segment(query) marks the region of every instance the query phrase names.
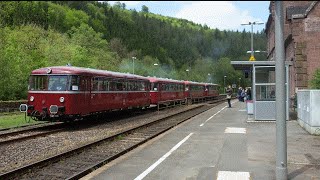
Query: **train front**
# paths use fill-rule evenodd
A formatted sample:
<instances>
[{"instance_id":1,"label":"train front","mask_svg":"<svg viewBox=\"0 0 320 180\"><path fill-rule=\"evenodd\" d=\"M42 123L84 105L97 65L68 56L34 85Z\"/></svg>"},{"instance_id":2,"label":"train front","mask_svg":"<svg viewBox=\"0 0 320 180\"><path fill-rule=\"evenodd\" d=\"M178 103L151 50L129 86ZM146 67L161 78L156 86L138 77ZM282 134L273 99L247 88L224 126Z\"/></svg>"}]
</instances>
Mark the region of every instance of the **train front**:
<instances>
[{"instance_id":1,"label":"train front","mask_svg":"<svg viewBox=\"0 0 320 180\"><path fill-rule=\"evenodd\" d=\"M32 117L35 120L47 120L70 118L70 115L77 114L72 107L72 103L77 103L73 101L76 99L80 99L82 98L76 97L79 91L79 76L70 74L68 71L62 70L58 68L41 68L33 71L29 78L28 93L28 103L25 105L21 105L19 109L24 109L27 113L27 115Z\"/></svg>"}]
</instances>

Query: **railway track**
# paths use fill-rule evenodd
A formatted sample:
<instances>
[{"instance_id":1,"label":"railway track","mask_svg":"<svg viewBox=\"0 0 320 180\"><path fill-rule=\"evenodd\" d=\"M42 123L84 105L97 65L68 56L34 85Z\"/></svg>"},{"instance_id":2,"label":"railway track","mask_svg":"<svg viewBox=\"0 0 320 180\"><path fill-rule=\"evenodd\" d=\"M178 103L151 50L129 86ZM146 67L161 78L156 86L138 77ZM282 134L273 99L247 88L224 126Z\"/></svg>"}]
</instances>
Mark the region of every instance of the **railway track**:
<instances>
[{"instance_id":1,"label":"railway track","mask_svg":"<svg viewBox=\"0 0 320 180\"><path fill-rule=\"evenodd\" d=\"M15 169L0 175L0 179L77 179L91 172L101 166L122 155L140 145L164 132L181 123L215 106L214 104L208 104L206 105L200 105L194 109L185 111L163 118L157 120L116 134L96 141L57 155L48 158L23 167ZM218 100L210 103L217 103L222 100Z\"/></svg>"},{"instance_id":2,"label":"railway track","mask_svg":"<svg viewBox=\"0 0 320 180\"><path fill-rule=\"evenodd\" d=\"M0 145L2 145L14 142L18 142L24 140L31 139L33 138L47 135L61 131L63 126L63 122L56 122L54 123L46 123L38 125L30 126L22 128L6 131L2 131L0 134Z\"/></svg>"},{"instance_id":3,"label":"railway track","mask_svg":"<svg viewBox=\"0 0 320 180\"><path fill-rule=\"evenodd\" d=\"M13 143L29 139L31 139L48 135L60 132L66 129L66 124L62 122L55 122L53 123L45 123L26 127L18 128L12 130L4 131L0 131L0 145L9 144L9 143ZM217 100L210 101L207 103L213 103L222 99L225 96L219 96ZM79 122L74 122L77 123L81 123Z\"/></svg>"},{"instance_id":4,"label":"railway track","mask_svg":"<svg viewBox=\"0 0 320 180\"><path fill-rule=\"evenodd\" d=\"M107 121L102 120L96 120L92 121L92 117L91 119L72 122L69 123L61 122L44 123L42 124L25 127L12 129L13 130L1 131L0 132L0 145L3 145L11 143L16 143L20 141L37 138L64 131L64 130L81 128L82 126L86 126L86 127L101 123L105 123ZM123 118L123 117L123 115L116 114L116 112L112 113L114 114L108 114L106 118L108 119L108 121L112 121ZM131 114L126 114L124 117L128 116ZM143 112L137 112L140 114Z\"/></svg>"}]
</instances>

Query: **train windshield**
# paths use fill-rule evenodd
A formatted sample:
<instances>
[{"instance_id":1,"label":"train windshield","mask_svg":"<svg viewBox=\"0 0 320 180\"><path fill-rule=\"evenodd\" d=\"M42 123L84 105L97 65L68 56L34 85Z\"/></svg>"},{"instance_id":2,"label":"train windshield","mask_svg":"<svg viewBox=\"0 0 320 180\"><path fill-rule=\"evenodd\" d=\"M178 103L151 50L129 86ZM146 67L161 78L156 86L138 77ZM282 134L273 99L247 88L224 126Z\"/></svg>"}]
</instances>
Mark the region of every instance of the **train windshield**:
<instances>
[{"instance_id":1,"label":"train windshield","mask_svg":"<svg viewBox=\"0 0 320 180\"><path fill-rule=\"evenodd\" d=\"M34 76L30 76L28 89L32 91L66 91L67 89L68 80L68 76L66 75L32 75Z\"/></svg>"},{"instance_id":2,"label":"train windshield","mask_svg":"<svg viewBox=\"0 0 320 180\"><path fill-rule=\"evenodd\" d=\"M67 88L68 76L64 75L52 75L48 76L48 90L51 91L66 91Z\"/></svg>"}]
</instances>

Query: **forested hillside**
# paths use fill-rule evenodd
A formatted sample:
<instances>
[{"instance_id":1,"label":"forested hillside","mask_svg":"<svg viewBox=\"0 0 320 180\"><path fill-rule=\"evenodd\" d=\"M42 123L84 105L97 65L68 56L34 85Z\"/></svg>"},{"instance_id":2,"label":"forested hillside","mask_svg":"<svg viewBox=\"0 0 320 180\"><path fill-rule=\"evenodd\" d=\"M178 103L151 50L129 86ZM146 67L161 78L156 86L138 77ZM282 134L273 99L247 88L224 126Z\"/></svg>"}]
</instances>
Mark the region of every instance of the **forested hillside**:
<instances>
[{"instance_id":1,"label":"forested hillside","mask_svg":"<svg viewBox=\"0 0 320 180\"><path fill-rule=\"evenodd\" d=\"M135 73L146 76L156 76L215 83L222 84L224 75L228 75L226 83L238 83L239 76L243 78L243 73L234 71L230 65L230 60L248 60L250 55L246 53L250 48L250 32L220 31L185 20L157 15L148 11L148 7L143 6L141 11L127 10L125 4L117 3L112 6L105 2L104 3L87 1L55 1L51 2L41 1L12 1L2 2L0 4L0 100L19 99L26 98L28 76L32 70L40 67L71 64L77 66L132 73L133 63L132 57L136 57L135 62ZM266 50L266 38L264 32L254 33L254 47L258 50ZM265 60L265 54L256 54L256 60ZM156 62L159 66L153 66Z\"/></svg>"}]
</instances>

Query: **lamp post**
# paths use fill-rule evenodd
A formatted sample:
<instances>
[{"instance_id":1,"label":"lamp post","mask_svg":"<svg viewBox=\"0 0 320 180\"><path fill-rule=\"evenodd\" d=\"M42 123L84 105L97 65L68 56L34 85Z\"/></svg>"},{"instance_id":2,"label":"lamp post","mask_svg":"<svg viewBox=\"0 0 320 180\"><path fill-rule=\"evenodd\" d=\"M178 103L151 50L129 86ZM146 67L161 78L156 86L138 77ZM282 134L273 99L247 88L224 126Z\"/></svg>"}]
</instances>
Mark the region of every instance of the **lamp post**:
<instances>
[{"instance_id":1,"label":"lamp post","mask_svg":"<svg viewBox=\"0 0 320 180\"><path fill-rule=\"evenodd\" d=\"M253 52L262 53L267 53L267 51L263 51L257 50ZM247 51L247 53L251 53L251 51Z\"/></svg>"},{"instance_id":2,"label":"lamp post","mask_svg":"<svg viewBox=\"0 0 320 180\"><path fill-rule=\"evenodd\" d=\"M134 73L134 61L136 58L137 57L132 57L133 65L133 75Z\"/></svg>"},{"instance_id":3,"label":"lamp post","mask_svg":"<svg viewBox=\"0 0 320 180\"><path fill-rule=\"evenodd\" d=\"M155 63L152 65L157 66L160 64ZM155 76L155 70L153 70L153 76Z\"/></svg>"},{"instance_id":4,"label":"lamp post","mask_svg":"<svg viewBox=\"0 0 320 180\"><path fill-rule=\"evenodd\" d=\"M251 56L249 60L251 61L255 61L254 55L253 44L253 25L260 25L265 23L259 22L258 22L254 21L256 22L251 22L243 24L240 25L251 25Z\"/></svg>"},{"instance_id":5,"label":"lamp post","mask_svg":"<svg viewBox=\"0 0 320 180\"><path fill-rule=\"evenodd\" d=\"M239 78L239 88L240 86L241 78Z\"/></svg>"},{"instance_id":6,"label":"lamp post","mask_svg":"<svg viewBox=\"0 0 320 180\"><path fill-rule=\"evenodd\" d=\"M189 69L186 69L187 74L187 78L189 76ZM189 79L187 79L187 80L188 80Z\"/></svg>"},{"instance_id":7,"label":"lamp post","mask_svg":"<svg viewBox=\"0 0 320 180\"><path fill-rule=\"evenodd\" d=\"M226 92L225 79L225 78L228 76L224 76L224 95Z\"/></svg>"}]
</instances>

